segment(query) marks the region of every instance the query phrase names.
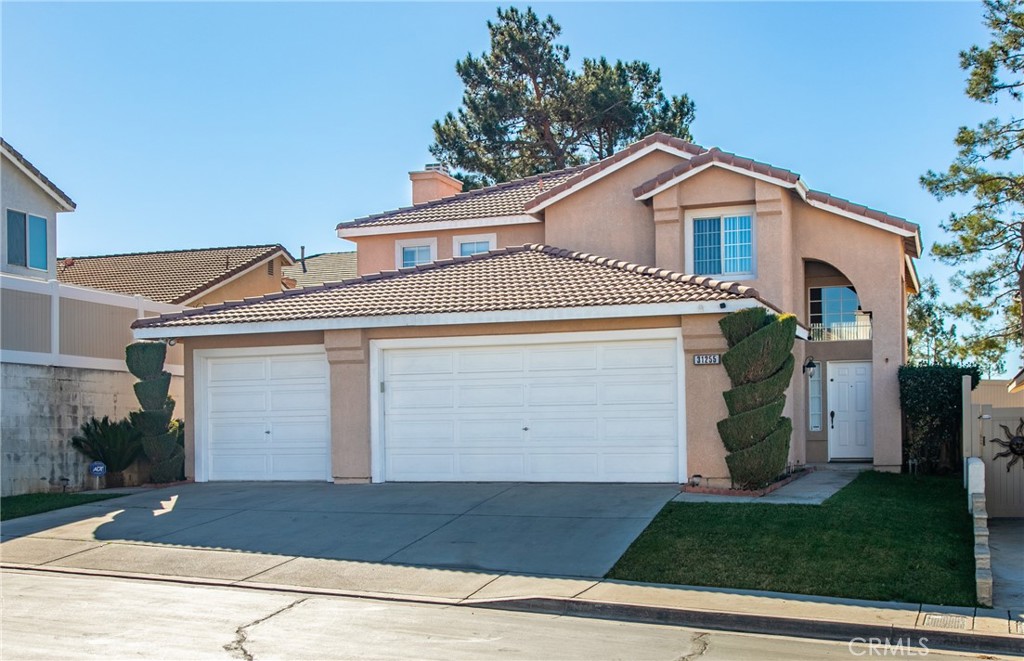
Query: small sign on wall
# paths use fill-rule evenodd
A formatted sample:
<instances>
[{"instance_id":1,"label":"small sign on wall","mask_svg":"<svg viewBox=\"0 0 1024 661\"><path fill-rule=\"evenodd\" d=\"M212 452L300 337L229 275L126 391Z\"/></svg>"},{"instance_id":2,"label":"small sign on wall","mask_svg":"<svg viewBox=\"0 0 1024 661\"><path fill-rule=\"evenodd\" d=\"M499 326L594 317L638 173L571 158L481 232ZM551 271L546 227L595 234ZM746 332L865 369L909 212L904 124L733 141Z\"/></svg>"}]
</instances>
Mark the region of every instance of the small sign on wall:
<instances>
[{"instance_id":1,"label":"small sign on wall","mask_svg":"<svg viewBox=\"0 0 1024 661\"><path fill-rule=\"evenodd\" d=\"M694 365L717 365L721 363L721 354L696 354L693 359L694 361Z\"/></svg>"}]
</instances>

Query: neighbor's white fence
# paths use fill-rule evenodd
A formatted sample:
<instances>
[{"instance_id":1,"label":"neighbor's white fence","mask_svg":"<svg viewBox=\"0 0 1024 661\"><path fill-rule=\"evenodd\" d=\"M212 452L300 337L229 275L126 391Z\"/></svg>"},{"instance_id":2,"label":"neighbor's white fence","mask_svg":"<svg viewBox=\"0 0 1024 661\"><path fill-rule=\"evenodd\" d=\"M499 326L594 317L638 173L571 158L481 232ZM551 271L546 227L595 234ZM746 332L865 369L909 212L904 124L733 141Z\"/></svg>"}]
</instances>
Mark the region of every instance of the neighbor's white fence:
<instances>
[{"instance_id":1,"label":"neighbor's white fence","mask_svg":"<svg viewBox=\"0 0 1024 661\"><path fill-rule=\"evenodd\" d=\"M120 371L127 371L123 356L124 347L134 340L130 326L135 319L183 310L184 306L161 303L137 295L131 296L61 283L56 280L38 280L0 273L0 362L21 364ZM175 375L183 375L181 352L178 347L168 352L166 370Z\"/></svg>"}]
</instances>

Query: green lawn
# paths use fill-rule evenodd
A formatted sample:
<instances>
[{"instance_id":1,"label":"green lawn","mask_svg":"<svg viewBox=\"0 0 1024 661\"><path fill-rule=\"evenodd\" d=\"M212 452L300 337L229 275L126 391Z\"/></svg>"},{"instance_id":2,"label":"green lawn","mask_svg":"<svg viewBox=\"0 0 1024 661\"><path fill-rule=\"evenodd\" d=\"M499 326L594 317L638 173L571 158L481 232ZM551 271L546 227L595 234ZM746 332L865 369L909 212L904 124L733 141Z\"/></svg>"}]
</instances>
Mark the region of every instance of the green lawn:
<instances>
[{"instance_id":1,"label":"green lawn","mask_svg":"<svg viewBox=\"0 0 1024 661\"><path fill-rule=\"evenodd\" d=\"M4 497L0 498L0 521L7 520L30 515L118 497L127 494L107 493L38 493Z\"/></svg>"},{"instance_id":2,"label":"green lawn","mask_svg":"<svg viewBox=\"0 0 1024 661\"><path fill-rule=\"evenodd\" d=\"M967 511L966 497L959 478L924 477L865 472L821 506L738 504L668 503L610 571L608 578L648 582L765 590L841 597L953 605L975 605L972 521Z\"/></svg>"}]
</instances>

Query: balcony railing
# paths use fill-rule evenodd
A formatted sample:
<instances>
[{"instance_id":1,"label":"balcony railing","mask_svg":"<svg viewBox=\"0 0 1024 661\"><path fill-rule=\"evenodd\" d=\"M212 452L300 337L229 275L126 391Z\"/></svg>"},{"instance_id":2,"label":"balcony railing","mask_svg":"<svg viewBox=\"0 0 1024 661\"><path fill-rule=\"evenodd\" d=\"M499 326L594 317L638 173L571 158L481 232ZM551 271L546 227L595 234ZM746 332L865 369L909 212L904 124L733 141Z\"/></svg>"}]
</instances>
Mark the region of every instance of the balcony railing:
<instances>
[{"instance_id":1,"label":"balcony railing","mask_svg":"<svg viewBox=\"0 0 1024 661\"><path fill-rule=\"evenodd\" d=\"M810 331L810 341L838 341L871 340L872 336L871 318L864 316L853 322L838 322L827 324L811 324Z\"/></svg>"}]
</instances>

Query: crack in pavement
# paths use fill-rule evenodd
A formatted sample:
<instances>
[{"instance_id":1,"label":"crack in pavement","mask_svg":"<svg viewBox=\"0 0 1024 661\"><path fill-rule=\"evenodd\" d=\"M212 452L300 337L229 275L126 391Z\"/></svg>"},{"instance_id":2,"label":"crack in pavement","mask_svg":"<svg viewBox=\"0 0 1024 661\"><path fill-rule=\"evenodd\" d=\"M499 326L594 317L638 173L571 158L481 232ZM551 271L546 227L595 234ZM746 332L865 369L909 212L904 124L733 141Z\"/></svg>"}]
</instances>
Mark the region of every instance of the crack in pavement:
<instances>
[{"instance_id":1,"label":"crack in pavement","mask_svg":"<svg viewBox=\"0 0 1024 661\"><path fill-rule=\"evenodd\" d=\"M710 644L710 633L707 632L695 633L691 637L691 652L681 657L676 661L694 661L706 653Z\"/></svg>"},{"instance_id":2,"label":"crack in pavement","mask_svg":"<svg viewBox=\"0 0 1024 661\"><path fill-rule=\"evenodd\" d=\"M248 637L248 630L270 619L287 611L308 600L308 598L301 598L263 617L238 627L235 631L235 641L222 647L233 656L249 661L254 661L254 656L244 647Z\"/></svg>"}]
</instances>

